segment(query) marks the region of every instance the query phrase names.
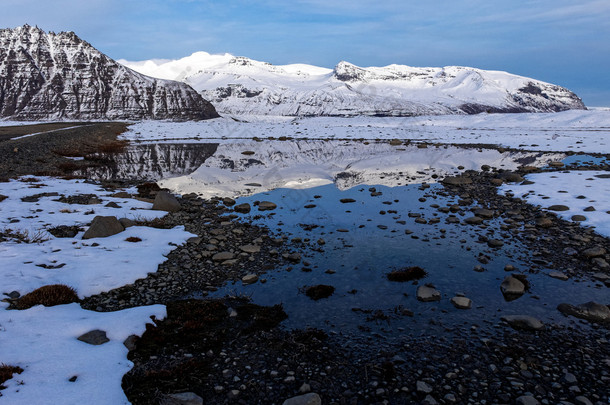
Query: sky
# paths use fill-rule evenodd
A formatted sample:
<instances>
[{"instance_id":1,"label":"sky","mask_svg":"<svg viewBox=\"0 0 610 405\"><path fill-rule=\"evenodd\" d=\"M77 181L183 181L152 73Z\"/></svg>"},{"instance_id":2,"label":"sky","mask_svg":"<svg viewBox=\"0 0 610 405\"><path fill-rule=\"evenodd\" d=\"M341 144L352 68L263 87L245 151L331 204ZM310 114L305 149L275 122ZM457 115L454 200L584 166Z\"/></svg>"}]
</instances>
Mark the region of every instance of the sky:
<instances>
[{"instance_id":1,"label":"sky","mask_svg":"<svg viewBox=\"0 0 610 405\"><path fill-rule=\"evenodd\" d=\"M1 0L0 28L12 28L28 23L49 31L72 31L114 59L140 60L151 59L177 59L198 51L229 53L275 64L306 63L332 68L342 59L360 66L382 66L394 63L415 66L444 66L457 65L505 71L564 86L577 93L588 106L610 106L610 0L275 0L52 0Z\"/></svg>"}]
</instances>

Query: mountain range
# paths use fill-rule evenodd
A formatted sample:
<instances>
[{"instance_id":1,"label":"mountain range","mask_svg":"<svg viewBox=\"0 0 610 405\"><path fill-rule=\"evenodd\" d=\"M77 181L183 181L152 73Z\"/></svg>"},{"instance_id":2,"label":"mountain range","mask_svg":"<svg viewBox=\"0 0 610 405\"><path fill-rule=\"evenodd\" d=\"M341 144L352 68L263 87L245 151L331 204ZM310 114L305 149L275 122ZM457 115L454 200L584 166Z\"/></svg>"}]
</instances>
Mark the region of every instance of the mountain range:
<instances>
[{"instance_id":1,"label":"mountain range","mask_svg":"<svg viewBox=\"0 0 610 405\"><path fill-rule=\"evenodd\" d=\"M218 117L217 111L200 94L184 83L154 78L138 73L114 61L71 32L47 33L36 27L25 25L16 29L0 29L0 117L21 120L75 119L80 120L98 119L119 120L160 119L185 120L196 120Z\"/></svg>"},{"instance_id":2,"label":"mountain range","mask_svg":"<svg viewBox=\"0 0 610 405\"><path fill-rule=\"evenodd\" d=\"M363 68L344 61L339 63L332 69L303 64L275 65L229 54L211 54L204 52L196 52L190 56L177 60L150 60L135 62L119 60L124 65L149 76L180 81L189 84L214 104L220 113L239 115L312 116L354 116L358 115L397 116L452 114L471 114L483 112L554 112L572 109L586 109L581 99L571 91L559 86L505 72L455 66L436 68L424 68L396 65Z\"/></svg>"}]
</instances>

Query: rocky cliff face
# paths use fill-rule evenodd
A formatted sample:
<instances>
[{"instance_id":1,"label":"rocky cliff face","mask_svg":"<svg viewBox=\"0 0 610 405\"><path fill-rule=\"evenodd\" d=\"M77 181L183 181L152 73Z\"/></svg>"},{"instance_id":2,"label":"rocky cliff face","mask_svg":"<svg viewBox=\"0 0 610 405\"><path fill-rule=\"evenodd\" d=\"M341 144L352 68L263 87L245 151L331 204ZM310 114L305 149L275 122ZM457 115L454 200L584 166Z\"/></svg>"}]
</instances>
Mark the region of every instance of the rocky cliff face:
<instances>
[{"instance_id":1,"label":"rocky cliff face","mask_svg":"<svg viewBox=\"0 0 610 405\"><path fill-rule=\"evenodd\" d=\"M318 116L349 116L366 115L399 116L449 114L473 114L481 112L553 112L574 109L585 109L583 102L572 92L559 86L503 72L456 66L437 68L426 68L397 65L381 67L359 67L347 62L339 62L333 70L303 64L278 66L228 54L216 55L198 52L183 59L159 63L155 61L121 62L142 73L157 77L184 81L197 90L223 113L241 115Z\"/></svg>"},{"instance_id":2,"label":"rocky cliff face","mask_svg":"<svg viewBox=\"0 0 610 405\"><path fill-rule=\"evenodd\" d=\"M93 119L129 120L150 119L197 120L218 117L215 108L187 84L148 77L117 63L71 32L47 33L35 27L26 25L15 29L0 29L0 118L8 117L21 120L72 119L82 120Z\"/></svg>"}]
</instances>

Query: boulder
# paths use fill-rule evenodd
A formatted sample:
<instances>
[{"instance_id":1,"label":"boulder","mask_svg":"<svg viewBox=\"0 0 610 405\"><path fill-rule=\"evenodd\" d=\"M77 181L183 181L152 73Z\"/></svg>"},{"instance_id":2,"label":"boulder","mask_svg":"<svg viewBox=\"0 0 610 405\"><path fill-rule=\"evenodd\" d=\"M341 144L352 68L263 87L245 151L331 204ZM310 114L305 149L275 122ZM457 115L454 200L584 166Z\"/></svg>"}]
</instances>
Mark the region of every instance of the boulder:
<instances>
[{"instance_id":1,"label":"boulder","mask_svg":"<svg viewBox=\"0 0 610 405\"><path fill-rule=\"evenodd\" d=\"M442 183L446 185L452 185L456 186L463 185L467 185L472 184L472 180L470 177L464 176L448 176L448 177L443 178Z\"/></svg>"},{"instance_id":2,"label":"boulder","mask_svg":"<svg viewBox=\"0 0 610 405\"><path fill-rule=\"evenodd\" d=\"M124 227L115 216L96 216L93 220L89 228L83 235L83 239L89 239L93 238L106 237L114 235L124 231Z\"/></svg>"},{"instance_id":3,"label":"boulder","mask_svg":"<svg viewBox=\"0 0 610 405\"><path fill-rule=\"evenodd\" d=\"M157 192L152 209L155 210L171 212L176 212L180 210L181 206L176 197L172 194L164 190Z\"/></svg>"},{"instance_id":4,"label":"boulder","mask_svg":"<svg viewBox=\"0 0 610 405\"><path fill-rule=\"evenodd\" d=\"M560 304L557 309L565 315L568 316L570 315L579 318L592 322L599 322L601 323L610 322L610 310L608 306L591 301L577 306L572 305L565 303Z\"/></svg>"},{"instance_id":5,"label":"boulder","mask_svg":"<svg viewBox=\"0 0 610 405\"><path fill-rule=\"evenodd\" d=\"M277 206L275 203L267 201L263 201L259 203L258 208L259 211L268 211L273 210L277 208Z\"/></svg>"},{"instance_id":6,"label":"boulder","mask_svg":"<svg viewBox=\"0 0 610 405\"><path fill-rule=\"evenodd\" d=\"M418 301L427 302L440 301L441 297L441 293L432 286L430 285L425 285L423 286L419 286L416 293Z\"/></svg>"},{"instance_id":7,"label":"boulder","mask_svg":"<svg viewBox=\"0 0 610 405\"><path fill-rule=\"evenodd\" d=\"M508 316L503 316L501 319L507 322L512 328L517 330L536 331L544 329L544 324L539 320L533 317L525 315L512 315Z\"/></svg>"},{"instance_id":8,"label":"boulder","mask_svg":"<svg viewBox=\"0 0 610 405\"><path fill-rule=\"evenodd\" d=\"M596 246L591 248L585 249L582 253L582 255L587 258L593 258L602 256L606 254L606 249L603 248L599 246Z\"/></svg>"},{"instance_id":9,"label":"boulder","mask_svg":"<svg viewBox=\"0 0 610 405\"><path fill-rule=\"evenodd\" d=\"M163 402L164 405L203 405L203 399L199 396L192 392L182 392L184 393L168 394L166 395Z\"/></svg>"},{"instance_id":10,"label":"boulder","mask_svg":"<svg viewBox=\"0 0 610 405\"><path fill-rule=\"evenodd\" d=\"M212 256L212 260L215 261L223 261L230 260L234 258L234 254L230 252L225 251L223 252L219 252Z\"/></svg>"},{"instance_id":11,"label":"boulder","mask_svg":"<svg viewBox=\"0 0 610 405\"><path fill-rule=\"evenodd\" d=\"M512 276L507 276L503 281L500 287L502 293L507 301L511 301L520 297L525 293L526 288L524 283L518 279Z\"/></svg>"},{"instance_id":12,"label":"boulder","mask_svg":"<svg viewBox=\"0 0 610 405\"><path fill-rule=\"evenodd\" d=\"M470 309L472 305L472 301L469 298L458 296L451 298L451 302L454 306L455 307L459 309Z\"/></svg>"},{"instance_id":13,"label":"boulder","mask_svg":"<svg viewBox=\"0 0 610 405\"><path fill-rule=\"evenodd\" d=\"M95 329L82 335L77 338L80 341L93 345L101 345L109 341L105 331Z\"/></svg>"},{"instance_id":14,"label":"boulder","mask_svg":"<svg viewBox=\"0 0 610 405\"><path fill-rule=\"evenodd\" d=\"M321 405L322 403L321 399L319 395L315 393L308 393L306 394L290 398L284 401L282 405Z\"/></svg>"},{"instance_id":15,"label":"boulder","mask_svg":"<svg viewBox=\"0 0 610 405\"><path fill-rule=\"evenodd\" d=\"M233 208L235 212L244 213L248 213L251 211L251 207L250 204L246 203L242 203L242 204L237 205Z\"/></svg>"},{"instance_id":16,"label":"boulder","mask_svg":"<svg viewBox=\"0 0 610 405\"><path fill-rule=\"evenodd\" d=\"M245 285L253 284L257 282L258 280L258 276L255 274L249 274L242 277L242 283Z\"/></svg>"}]
</instances>

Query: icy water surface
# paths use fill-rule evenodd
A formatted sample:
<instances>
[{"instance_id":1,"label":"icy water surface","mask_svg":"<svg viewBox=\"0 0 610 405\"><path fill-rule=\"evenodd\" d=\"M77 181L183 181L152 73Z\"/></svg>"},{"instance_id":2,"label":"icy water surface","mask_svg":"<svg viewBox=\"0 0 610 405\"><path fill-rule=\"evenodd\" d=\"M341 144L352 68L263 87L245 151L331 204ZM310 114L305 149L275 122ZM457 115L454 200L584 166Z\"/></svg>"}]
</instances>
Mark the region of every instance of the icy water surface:
<instances>
[{"instance_id":1,"label":"icy water surface","mask_svg":"<svg viewBox=\"0 0 610 405\"><path fill-rule=\"evenodd\" d=\"M278 209L263 216L255 208L243 218L269 226L272 231L302 240L303 262L288 265L262 276L267 282L244 286L241 282L229 285L212 295L219 296L236 294L251 296L255 303L266 305L282 303L289 317L283 324L289 328L315 327L348 334L379 333L392 336L407 331L421 333L464 325L482 327L497 323L502 315L525 314L537 317L547 322L568 322L555 308L561 302L579 303L607 298L607 290L597 288L591 282L561 281L548 276L549 269L529 267L520 257L528 256L528 247L503 238L499 219L487 221L487 228L468 225L445 223L450 214L439 213L431 204L445 206L458 203L457 199L436 195L442 188L438 184L426 189L418 185L394 187L360 186L340 192L333 184L305 190L282 189L239 199L238 203L268 200L277 203ZM388 272L410 266L421 266L429 275L418 284L432 283L442 294L441 302L425 303L416 299L417 282L390 282L386 276ZM526 274L531 284L530 291L514 301L505 302L499 286L508 273L503 268L509 263L517 266L517 272ZM337 289L331 297L314 301L304 294L303 287L320 284L330 285ZM453 307L449 299L460 293L473 300L472 310L460 310ZM481 236L502 239L506 242L501 249L493 249L480 240ZM416 224L414 214L418 214L427 221L441 219L437 224ZM480 255L489 256L489 262L483 265L478 259ZM478 272L473 270L476 265L484 266L485 272ZM414 317L404 315L404 309L413 311ZM349 198L356 202L340 203L341 199ZM371 190L383 193L375 197Z\"/></svg>"}]
</instances>

